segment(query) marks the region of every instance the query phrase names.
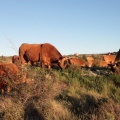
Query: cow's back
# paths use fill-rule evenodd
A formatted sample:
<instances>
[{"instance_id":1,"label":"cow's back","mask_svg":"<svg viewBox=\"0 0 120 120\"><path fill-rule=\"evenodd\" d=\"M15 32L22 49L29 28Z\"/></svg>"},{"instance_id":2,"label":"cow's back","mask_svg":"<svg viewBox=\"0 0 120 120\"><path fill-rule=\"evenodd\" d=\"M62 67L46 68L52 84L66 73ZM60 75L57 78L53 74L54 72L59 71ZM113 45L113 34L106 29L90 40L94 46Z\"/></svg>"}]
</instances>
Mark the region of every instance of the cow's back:
<instances>
[{"instance_id":1,"label":"cow's back","mask_svg":"<svg viewBox=\"0 0 120 120\"><path fill-rule=\"evenodd\" d=\"M6 92L4 91L10 92L10 90L18 84L25 83L26 81L26 73L21 71L15 64L11 63L0 63L0 90L2 90L2 92Z\"/></svg>"},{"instance_id":2,"label":"cow's back","mask_svg":"<svg viewBox=\"0 0 120 120\"><path fill-rule=\"evenodd\" d=\"M31 45L32 45L34 44L23 43L19 48L19 54L24 54L25 51L31 47Z\"/></svg>"},{"instance_id":3,"label":"cow's back","mask_svg":"<svg viewBox=\"0 0 120 120\"><path fill-rule=\"evenodd\" d=\"M100 61L99 67L108 67L108 63L105 61Z\"/></svg>"},{"instance_id":4,"label":"cow's back","mask_svg":"<svg viewBox=\"0 0 120 120\"><path fill-rule=\"evenodd\" d=\"M62 66L63 62L62 63L62 65L60 61L60 65L58 61L62 58L63 58L63 57L59 51L52 45L48 43L44 43L41 48L40 59L43 70L46 65L49 69L50 69L53 62L55 62L61 66L64 67ZM61 60L63 61L63 59Z\"/></svg>"},{"instance_id":5,"label":"cow's back","mask_svg":"<svg viewBox=\"0 0 120 120\"><path fill-rule=\"evenodd\" d=\"M44 43L42 46L41 53L41 57L46 57L46 59L50 59L52 61L58 60L61 56L62 57L61 53L56 49L57 48L52 45L48 43Z\"/></svg>"},{"instance_id":6,"label":"cow's back","mask_svg":"<svg viewBox=\"0 0 120 120\"><path fill-rule=\"evenodd\" d=\"M109 63L113 63L115 58L115 56L113 55L103 55L103 60L107 62L109 65Z\"/></svg>"},{"instance_id":7,"label":"cow's back","mask_svg":"<svg viewBox=\"0 0 120 120\"><path fill-rule=\"evenodd\" d=\"M23 43L19 48L19 54L21 61L22 64L25 64L25 62L29 63L27 62L33 62L33 63L38 61L40 56L40 54L39 56L40 52L41 44L33 44Z\"/></svg>"},{"instance_id":8,"label":"cow's back","mask_svg":"<svg viewBox=\"0 0 120 120\"><path fill-rule=\"evenodd\" d=\"M40 56L41 48L42 44L35 44L31 46L25 53L25 55L29 61L34 62L38 62L40 60Z\"/></svg>"},{"instance_id":9,"label":"cow's back","mask_svg":"<svg viewBox=\"0 0 120 120\"><path fill-rule=\"evenodd\" d=\"M76 58L70 58L70 64L75 65L82 67L85 67L86 65L87 64L83 61L85 60L83 60L79 58L80 59Z\"/></svg>"},{"instance_id":10,"label":"cow's back","mask_svg":"<svg viewBox=\"0 0 120 120\"><path fill-rule=\"evenodd\" d=\"M1 63L0 66L0 75L3 75L4 72L4 76L8 76L11 75L9 76L16 74L20 72L19 68L14 64L10 63Z\"/></svg>"}]
</instances>

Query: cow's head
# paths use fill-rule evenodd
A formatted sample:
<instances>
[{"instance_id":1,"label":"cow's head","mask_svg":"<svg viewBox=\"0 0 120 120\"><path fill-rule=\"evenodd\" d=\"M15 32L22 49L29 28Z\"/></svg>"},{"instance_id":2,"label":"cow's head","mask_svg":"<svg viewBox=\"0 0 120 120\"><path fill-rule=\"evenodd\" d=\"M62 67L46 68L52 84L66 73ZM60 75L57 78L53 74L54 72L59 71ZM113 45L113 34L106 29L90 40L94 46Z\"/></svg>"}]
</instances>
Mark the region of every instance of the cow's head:
<instances>
[{"instance_id":1,"label":"cow's head","mask_svg":"<svg viewBox=\"0 0 120 120\"><path fill-rule=\"evenodd\" d=\"M15 55L12 57L12 63L16 64L17 66L21 66L21 60L19 56Z\"/></svg>"},{"instance_id":2,"label":"cow's head","mask_svg":"<svg viewBox=\"0 0 120 120\"><path fill-rule=\"evenodd\" d=\"M120 75L120 62L116 62L108 64L109 67L113 73L118 74Z\"/></svg>"},{"instance_id":3,"label":"cow's head","mask_svg":"<svg viewBox=\"0 0 120 120\"><path fill-rule=\"evenodd\" d=\"M58 64L61 69L64 69L68 67L68 58L66 57L62 57L58 60Z\"/></svg>"}]
</instances>

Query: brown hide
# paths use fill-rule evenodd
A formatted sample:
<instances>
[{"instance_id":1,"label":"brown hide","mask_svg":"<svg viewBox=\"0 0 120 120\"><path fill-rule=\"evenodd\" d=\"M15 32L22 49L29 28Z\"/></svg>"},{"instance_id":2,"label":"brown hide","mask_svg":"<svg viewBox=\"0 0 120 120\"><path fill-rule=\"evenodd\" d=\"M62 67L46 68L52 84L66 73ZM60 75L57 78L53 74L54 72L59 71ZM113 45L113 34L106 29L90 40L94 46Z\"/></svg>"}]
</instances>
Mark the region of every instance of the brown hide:
<instances>
[{"instance_id":1,"label":"brown hide","mask_svg":"<svg viewBox=\"0 0 120 120\"><path fill-rule=\"evenodd\" d=\"M107 62L109 65L109 63L113 63L115 58L115 56L113 55L103 55L103 60Z\"/></svg>"},{"instance_id":2,"label":"brown hide","mask_svg":"<svg viewBox=\"0 0 120 120\"><path fill-rule=\"evenodd\" d=\"M25 53L25 55L28 60L28 62L29 60L32 65L37 64L35 63L40 61L40 57L41 49L42 44L34 44L34 45L29 48L31 49L28 49Z\"/></svg>"},{"instance_id":3,"label":"brown hide","mask_svg":"<svg viewBox=\"0 0 120 120\"><path fill-rule=\"evenodd\" d=\"M120 75L120 62L117 62L114 67L115 73Z\"/></svg>"},{"instance_id":4,"label":"brown hide","mask_svg":"<svg viewBox=\"0 0 120 120\"><path fill-rule=\"evenodd\" d=\"M40 59L41 45L42 44L29 44L25 43L21 45L19 49L19 54L21 61L22 64L25 64L26 61L28 63L29 61L32 65L33 64L39 61Z\"/></svg>"},{"instance_id":5,"label":"brown hide","mask_svg":"<svg viewBox=\"0 0 120 120\"><path fill-rule=\"evenodd\" d=\"M48 43L44 43L42 46L40 57L40 60L42 64L42 66L43 70L46 65L50 70L52 63L56 62L54 63L58 63L61 68L64 68L65 64L63 62L67 59L65 58L64 58L58 50L52 45Z\"/></svg>"},{"instance_id":6,"label":"brown hide","mask_svg":"<svg viewBox=\"0 0 120 120\"><path fill-rule=\"evenodd\" d=\"M103 67L108 67L108 63L105 61L100 61L100 65L98 66Z\"/></svg>"},{"instance_id":7,"label":"brown hide","mask_svg":"<svg viewBox=\"0 0 120 120\"><path fill-rule=\"evenodd\" d=\"M119 51L118 51L114 62L116 62L114 63L120 62L120 48Z\"/></svg>"},{"instance_id":8,"label":"brown hide","mask_svg":"<svg viewBox=\"0 0 120 120\"><path fill-rule=\"evenodd\" d=\"M113 73L118 74L120 75L120 48L119 51L118 51L115 59L113 63L109 63L109 67L110 67Z\"/></svg>"},{"instance_id":9,"label":"brown hide","mask_svg":"<svg viewBox=\"0 0 120 120\"><path fill-rule=\"evenodd\" d=\"M68 67L69 66L68 62L68 58L64 56L58 60L58 64L60 68L64 69Z\"/></svg>"},{"instance_id":10,"label":"brown hide","mask_svg":"<svg viewBox=\"0 0 120 120\"><path fill-rule=\"evenodd\" d=\"M21 60L19 56L18 55L14 55L13 57L12 55L12 63L13 63L19 67L21 67Z\"/></svg>"},{"instance_id":11,"label":"brown hide","mask_svg":"<svg viewBox=\"0 0 120 120\"><path fill-rule=\"evenodd\" d=\"M12 87L16 84L22 83L25 82L26 77L25 74L21 74L21 72L17 66L15 64L11 63L0 63L0 89L4 92L6 91L4 90L9 87L8 86L11 88ZM22 75L23 79L21 79L21 77ZM9 92L8 89L7 90L7 92Z\"/></svg>"},{"instance_id":12,"label":"brown hide","mask_svg":"<svg viewBox=\"0 0 120 120\"><path fill-rule=\"evenodd\" d=\"M76 58L70 58L69 61L70 59L70 64L75 65L81 67L85 67L86 65L87 64L83 61L85 60L83 60L79 58L80 59Z\"/></svg>"},{"instance_id":13,"label":"brown hide","mask_svg":"<svg viewBox=\"0 0 120 120\"><path fill-rule=\"evenodd\" d=\"M111 71L115 74L116 74L120 75L120 62L116 62L118 63L111 63L107 65L111 68Z\"/></svg>"},{"instance_id":14,"label":"brown hide","mask_svg":"<svg viewBox=\"0 0 120 120\"><path fill-rule=\"evenodd\" d=\"M94 58L90 56L88 58L87 56L87 61L88 67L92 67L94 62Z\"/></svg>"}]
</instances>

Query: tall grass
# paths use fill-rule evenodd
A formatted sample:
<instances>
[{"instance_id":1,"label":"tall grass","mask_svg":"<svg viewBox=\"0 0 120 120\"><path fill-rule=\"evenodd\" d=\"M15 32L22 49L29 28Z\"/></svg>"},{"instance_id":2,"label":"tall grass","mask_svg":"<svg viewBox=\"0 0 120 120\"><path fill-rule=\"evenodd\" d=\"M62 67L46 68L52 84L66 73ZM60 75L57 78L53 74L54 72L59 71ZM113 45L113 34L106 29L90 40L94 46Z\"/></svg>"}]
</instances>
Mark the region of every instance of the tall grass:
<instances>
[{"instance_id":1,"label":"tall grass","mask_svg":"<svg viewBox=\"0 0 120 120\"><path fill-rule=\"evenodd\" d=\"M1 95L0 98L0 119L3 120L39 120L95 120L119 120L120 118L120 77L116 75L112 75L106 76L105 75L93 76L89 75L89 71L75 67L70 68L63 70L50 70L52 71L44 70L44 71L39 67L27 67L27 79L29 79L32 81L28 84L23 84L19 85L12 90L11 93L5 95L5 96Z\"/></svg>"}]
</instances>

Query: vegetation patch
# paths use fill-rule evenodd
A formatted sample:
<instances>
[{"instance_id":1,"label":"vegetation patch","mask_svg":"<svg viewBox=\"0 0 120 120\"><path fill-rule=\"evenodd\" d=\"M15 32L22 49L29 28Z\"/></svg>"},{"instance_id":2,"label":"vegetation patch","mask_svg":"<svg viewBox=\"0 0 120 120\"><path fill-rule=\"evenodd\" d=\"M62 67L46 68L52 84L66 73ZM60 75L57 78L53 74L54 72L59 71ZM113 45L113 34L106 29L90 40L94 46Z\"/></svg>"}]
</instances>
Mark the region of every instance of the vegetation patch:
<instances>
[{"instance_id":1,"label":"vegetation patch","mask_svg":"<svg viewBox=\"0 0 120 120\"><path fill-rule=\"evenodd\" d=\"M119 120L120 118L120 77L117 75L102 75L98 74L94 75L90 73L91 71L87 69L83 68L79 68L75 66L71 66L70 68L63 70L58 70L52 69L54 70L48 71L46 68L44 71L39 67L34 67L26 66L27 78L31 81L28 83L20 84L15 87L10 93L2 95L1 93L0 98L0 119L3 120L15 120L13 119L20 120L68 120L72 119L73 120Z\"/></svg>"}]
</instances>

